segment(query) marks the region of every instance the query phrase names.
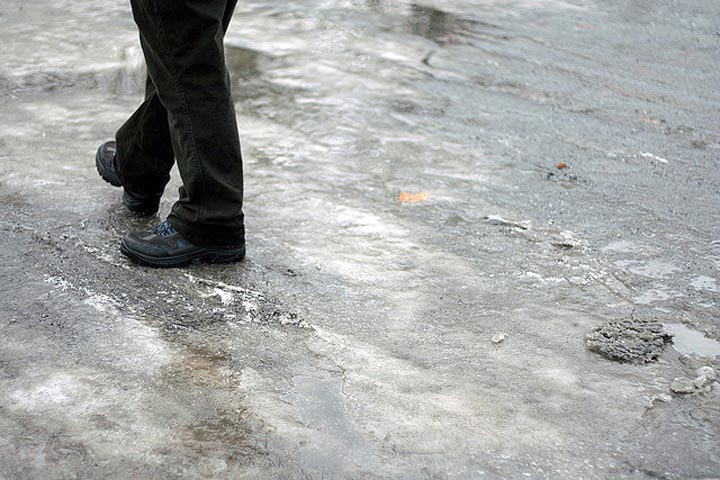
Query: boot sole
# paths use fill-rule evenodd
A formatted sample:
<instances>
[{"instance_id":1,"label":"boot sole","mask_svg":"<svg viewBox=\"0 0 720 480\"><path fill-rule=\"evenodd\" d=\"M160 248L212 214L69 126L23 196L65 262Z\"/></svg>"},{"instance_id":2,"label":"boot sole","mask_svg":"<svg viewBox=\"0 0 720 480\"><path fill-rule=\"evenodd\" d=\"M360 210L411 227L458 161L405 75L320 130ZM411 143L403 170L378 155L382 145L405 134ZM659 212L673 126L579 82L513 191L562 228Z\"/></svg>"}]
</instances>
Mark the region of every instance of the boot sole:
<instances>
[{"instance_id":1,"label":"boot sole","mask_svg":"<svg viewBox=\"0 0 720 480\"><path fill-rule=\"evenodd\" d=\"M101 151L99 148L96 154L96 168L98 172L102 179L113 186L118 187L122 186L118 178L111 178L105 175L104 172L106 170L102 163L100 159L100 155Z\"/></svg>"},{"instance_id":2,"label":"boot sole","mask_svg":"<svg viewBox=\"0 0 720 480\"><path fill-rule=\"evenodd\" d=\"M123 195L123 203L128 210L132 213L139 216L152 216L159 210L159 203L150 207L146 207L142 205L135 205L128 203L128 202ZM122 184L116 176L106 176L105 172L106 170L101 161L101 151L99 148L96 154L96 168L99 174L104 181L115 187L122 187Z\"/></svg>"},{"instance_id":3,"label":"boot sole","mask_svg":"<svg viewBox=\"0 0 720 480\"><path fill-rule=\"evenodd\" d=\"M173 257L154 257L130 250L122 239L120 249L122 253L131 259L143 265L160 268L167 268L180 267L195 263L202 263L200 262L215 264L236 262L242 260L245 256L245 246L238 249L223 251L212 250L199 253L190 253Z\"/></svg>"}]
</instances>

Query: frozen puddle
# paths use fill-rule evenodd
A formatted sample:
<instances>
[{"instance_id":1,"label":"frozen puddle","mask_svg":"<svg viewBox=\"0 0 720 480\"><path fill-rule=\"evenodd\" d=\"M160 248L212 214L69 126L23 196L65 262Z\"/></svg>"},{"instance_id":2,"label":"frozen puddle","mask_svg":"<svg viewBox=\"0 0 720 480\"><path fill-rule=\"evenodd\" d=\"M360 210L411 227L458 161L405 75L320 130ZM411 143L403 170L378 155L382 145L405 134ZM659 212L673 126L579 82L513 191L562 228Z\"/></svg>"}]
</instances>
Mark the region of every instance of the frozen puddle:
<instances>
[{"instance_id":1,"label":"frozen puddle","mask_svg":"<svg viewBox=\"0 0 720 480\"><path fill-rule=\"evenodd\" d=\"M673 341L673 346L678 352L686 354L693 354L708 357L713 357L720 354L720 342L706 337L700 332L689 328L682 324L669 323L664 325L665 329L674 336Z\"/></svg>"}]
</instances>

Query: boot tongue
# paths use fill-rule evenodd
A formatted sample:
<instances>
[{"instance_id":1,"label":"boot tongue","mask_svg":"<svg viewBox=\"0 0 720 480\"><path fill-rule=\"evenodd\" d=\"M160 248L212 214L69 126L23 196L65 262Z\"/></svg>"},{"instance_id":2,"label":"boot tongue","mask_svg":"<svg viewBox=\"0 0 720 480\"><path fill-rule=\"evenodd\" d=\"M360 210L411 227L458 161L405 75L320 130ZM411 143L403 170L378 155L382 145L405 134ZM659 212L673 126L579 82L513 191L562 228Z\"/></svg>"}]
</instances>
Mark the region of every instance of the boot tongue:
<instances>
[{"instance_id":1,"label":"boot tongue","mask_svg":"<svg viewBox=\"0 0 720 480\"><path fill-rule=\"evenodd\" d=\"M159 237L170 236L175 234L178 232L170 224L166 219L165 221L156 227L156 235L161 236Z\"/></svg>"}]
</instances>

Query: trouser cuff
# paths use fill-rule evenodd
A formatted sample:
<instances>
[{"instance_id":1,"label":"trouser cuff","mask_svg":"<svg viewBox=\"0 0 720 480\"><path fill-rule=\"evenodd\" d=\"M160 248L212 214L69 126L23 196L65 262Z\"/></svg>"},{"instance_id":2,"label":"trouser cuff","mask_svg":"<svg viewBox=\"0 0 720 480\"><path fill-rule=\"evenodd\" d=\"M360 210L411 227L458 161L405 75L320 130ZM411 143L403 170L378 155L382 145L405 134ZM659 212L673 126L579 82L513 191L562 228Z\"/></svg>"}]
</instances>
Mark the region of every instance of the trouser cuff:
<instances>
[{"instance_id":1,"label":"trouser cuff","mask_svg":"<svg viewBox=\"0 0 720 480\"><path fill-rule=\"evenodd\" d=\"M204 224L200 225L187 223L172 213L168 217L169 223L188 241L196 245L206 247L234 247L243 245L245 242L245 230L242 221L236 226L231 222L220 224Z\"/></svg>"}]
</instances>

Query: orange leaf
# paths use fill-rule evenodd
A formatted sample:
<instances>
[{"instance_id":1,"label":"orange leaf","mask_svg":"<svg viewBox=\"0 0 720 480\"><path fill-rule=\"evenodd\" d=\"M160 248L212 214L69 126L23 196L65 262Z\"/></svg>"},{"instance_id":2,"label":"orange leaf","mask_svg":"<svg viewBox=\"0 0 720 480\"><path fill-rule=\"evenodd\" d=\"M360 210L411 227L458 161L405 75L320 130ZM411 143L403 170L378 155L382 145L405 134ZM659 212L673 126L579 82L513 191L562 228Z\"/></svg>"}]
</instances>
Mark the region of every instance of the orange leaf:
<instances>
[{"instance_id":1,"label":"orange leaf","mask_svg":"<svg viewBox=\"0 0 720 480\"><path fill-rule=\"evenodd\" d=\"M569 168L569 165L565 164L567 163L560 162L562 163L558 163L556 166L557 169L564 169Z\"/></svg>"},{"instance_id":2,"label":"orange leaf","mask_svg":"<svg viewBox=\"0 0 720 480\"><path fill-rule=\"evenodd\" d=\"M399 197L399 203L416 203L424 200L429 198L429 194L425 192L415 193L414 194L406 192L402 192Z\"/></svg>"}]
</instances>

